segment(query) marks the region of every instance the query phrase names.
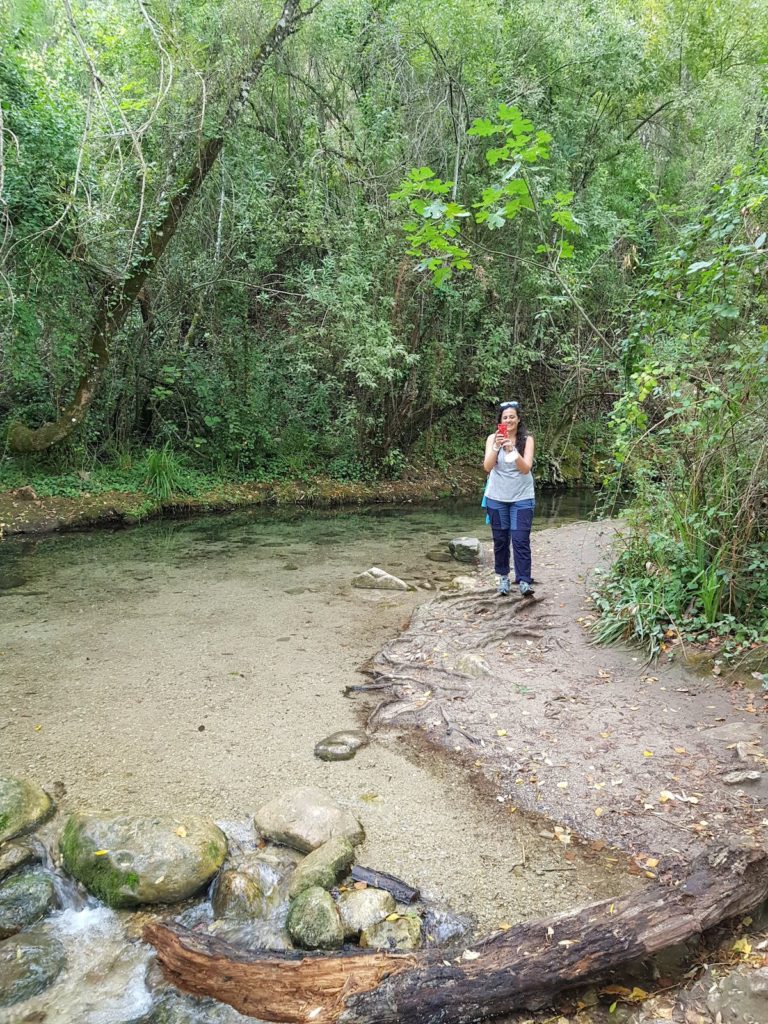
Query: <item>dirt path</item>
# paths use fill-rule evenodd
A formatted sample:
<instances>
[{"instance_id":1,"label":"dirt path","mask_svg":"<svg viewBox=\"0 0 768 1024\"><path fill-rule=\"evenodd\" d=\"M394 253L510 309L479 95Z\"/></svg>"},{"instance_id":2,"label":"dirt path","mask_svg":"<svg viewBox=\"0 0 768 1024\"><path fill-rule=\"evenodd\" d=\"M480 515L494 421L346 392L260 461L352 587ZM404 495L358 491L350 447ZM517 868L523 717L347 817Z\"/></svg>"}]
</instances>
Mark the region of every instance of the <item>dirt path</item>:
<instances>
[{"instance_id":1,"label":"dirt path","mask_svg":"<svg viewBox=\"0 0 768 1024\"><path fill-rule=\"evenodd\" d=\"M592 646L586 626L592 608L586 598L589 573L608 556L617 525L583 523L535 534L534 563L538 584L536 601L495 598L489 568L478 574L462 597L442 597L417 612L407 633L389 644L375 663L381 679L392 679L394 690L373 717L375 723L401 729L410 723L424 740L470 766L476 782L493 793L502 805L536 812L552 820L548 830L556 844L578 836L598 847L615 844L632 856L631 870L654 876L691 857L713 838L745 836L762 843L768 838L765 799L768 794L765 749L768 744L768 695L750 689L743 680L696 675L679 662L647 665L639 652ZM726 776L737 769L762 772L758 780L728 785Z\"/></svg>"}]
</instances>

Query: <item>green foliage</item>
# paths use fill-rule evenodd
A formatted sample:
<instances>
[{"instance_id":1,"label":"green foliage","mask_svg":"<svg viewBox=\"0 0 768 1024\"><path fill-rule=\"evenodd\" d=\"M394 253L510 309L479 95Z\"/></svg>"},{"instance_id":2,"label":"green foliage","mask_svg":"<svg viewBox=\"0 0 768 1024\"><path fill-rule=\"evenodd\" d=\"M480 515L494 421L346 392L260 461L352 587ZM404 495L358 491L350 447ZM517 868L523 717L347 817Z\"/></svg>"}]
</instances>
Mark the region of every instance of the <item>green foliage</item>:
<instances>
[{"instance_id":1,"label":"green foliage","mask_svg":"<svg viewBox=\"0 0 768 1024\"><path fill-rule=\"evenodd\" d=\"M623 483L639 488L633 468L637 430L618 406L609 430L607 415L620 395L655 429L654 393L640 399L644 374L664 390L689 388L687 342L708 330L727 336L755 259L747 249L761 233L730 243L728 211L711 201L710 181L727 190L728 168L748 162L764 106L765 0L667 5L531 0L504 7L490 0L323 1L251 91L248 107L119 335L114 338L96 402L75 438L25 468L50 489L75 494L113 485L135 490L165 473L147 473L142 452L169 450L194 488L196 478L271 479L333 474L349 480L399 474L415 459L477 459L495 400L519 397L537 441L539 480L592 474L599 454L626 445ZM272 6L229 0L217 5L121 0L71 4L75 33L64 6L33 1L0 11L0 97L4 127L0 182L0 423L53 421L69 401L88 362L94 310L106 277L123 276L200 143L213 129L274 14ZM683 296L674 327L645 329L640 314L677 291ZM401 216L387 197L393 193L408 210L412 255L403 255ZM731 585L720 594L710 578L711 603L731 608ZM756 356L751 342L731 354L735 366ZM684 249L675 271L659 254ZM0 477L10 479L21 464L4 462Z\"/></svg>"},{"instance_id":2,"label":"green foliage","mask_svg":"<svg viewBox=\"0 0 768 1024\"><path fill-rule=\"evenodd\" d=\"M768 556L768 342L764 281L768 260L763 224L768 206L768 151L761 149L714 190L708 203L682 226L674 243L649 269L647 286L625 346L626 386L613 411L614 465L607 480L613 487L632 486L635 512L629 546L614 568L599 599L604 618L597 635L613 635L623 620L622 636L642 640L655 653L659 637L671 628L677 636L703 641L710 634L729 637L735 644L768 643L768 577L763 570ZM638 599L637 588L643 588L645 599Z\"/></svg>"}]
</instances>

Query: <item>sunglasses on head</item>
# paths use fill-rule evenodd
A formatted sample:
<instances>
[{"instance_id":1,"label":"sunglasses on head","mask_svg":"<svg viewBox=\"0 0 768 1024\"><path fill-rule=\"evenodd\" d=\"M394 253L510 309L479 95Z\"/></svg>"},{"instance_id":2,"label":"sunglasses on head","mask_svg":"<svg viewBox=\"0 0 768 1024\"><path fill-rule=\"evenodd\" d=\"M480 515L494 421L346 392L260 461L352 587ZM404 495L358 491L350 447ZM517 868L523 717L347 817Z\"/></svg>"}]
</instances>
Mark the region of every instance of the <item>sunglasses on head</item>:
<instances>
[{"instance_id":1,"label":"sunglasses on head","mask_svg":"<svg viewBox=\"0 0 768 1024\"><path fill-rule=\"evenodd\" d=\"M509 401L507 402L503 402L499 404L499 408L502 409L512 408L519 409L521 405L516 401Z\"/></svg>"}]
</instances>

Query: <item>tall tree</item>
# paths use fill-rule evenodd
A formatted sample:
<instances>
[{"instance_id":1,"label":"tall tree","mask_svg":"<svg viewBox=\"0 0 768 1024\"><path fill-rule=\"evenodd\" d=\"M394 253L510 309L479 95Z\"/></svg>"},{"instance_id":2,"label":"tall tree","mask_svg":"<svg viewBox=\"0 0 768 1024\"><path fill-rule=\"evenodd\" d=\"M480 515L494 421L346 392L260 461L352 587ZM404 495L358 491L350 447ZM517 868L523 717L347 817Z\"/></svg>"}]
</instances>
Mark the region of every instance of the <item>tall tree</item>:
<instances>
[{"instance_id":1,"label":"tall tree","mask_svg":"<svg viewBox=\"0 0 768 1024\"><path fill-rule=\"evenodd\" d=\"M248 103L253 85L262 73L270 57L280 51L288 37L296 31L300 23L320 2L302 11L301 0L285 0L281 15L265 38L245 72L238 80L214 132L199 140L196 153L191 156L175 187L160 197L160 209L154 216L145 218L136 235L145 239L122 274L105 274L91 328L89 361L78 384L74 397L56 421L32 429L18 421L10 427L9 440L12 450L21 453L40 452L69 436L84 420L97 392L100 380L109 362L111 340L122 327L131 308L170 242L189 207L219 157L226 138L230 134ZM172 163L183 163L184 142L180 140L172 158ZM177 169L171 165L165 179L174 181Z\"/></svg>"}]
</instances>

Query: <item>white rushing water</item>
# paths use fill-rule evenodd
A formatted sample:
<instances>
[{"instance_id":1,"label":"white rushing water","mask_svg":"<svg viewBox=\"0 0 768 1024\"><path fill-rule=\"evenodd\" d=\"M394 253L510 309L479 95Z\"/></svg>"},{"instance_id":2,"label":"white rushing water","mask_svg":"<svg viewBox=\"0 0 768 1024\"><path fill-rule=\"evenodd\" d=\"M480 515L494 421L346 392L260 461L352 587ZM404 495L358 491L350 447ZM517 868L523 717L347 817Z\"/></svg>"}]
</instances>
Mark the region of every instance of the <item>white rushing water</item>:
<instances>
[{"instance_id":1,"label":"white rushing water","mask_svg":"<svg viewBox=\"0 0 768 1024\"><path fill-rule=\"evenodd\" d=\"M104 906L79 909L66 909L51 916L39 930L59 940L66 950L67 965L55 983L39 995L0 1011L0 1024L23 1024L27 1021L43 1021L47 1024L123 1024L151 1011L153 998L144 981L152 952L148 946L138 941L129 942L118 915Z\"/></svg>"}]
</instances>

